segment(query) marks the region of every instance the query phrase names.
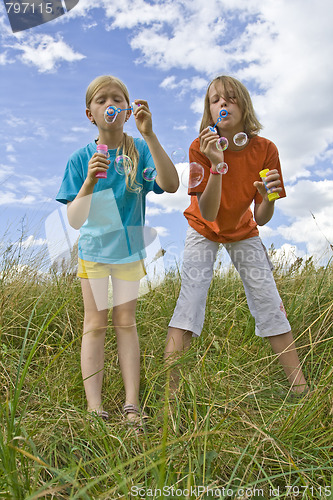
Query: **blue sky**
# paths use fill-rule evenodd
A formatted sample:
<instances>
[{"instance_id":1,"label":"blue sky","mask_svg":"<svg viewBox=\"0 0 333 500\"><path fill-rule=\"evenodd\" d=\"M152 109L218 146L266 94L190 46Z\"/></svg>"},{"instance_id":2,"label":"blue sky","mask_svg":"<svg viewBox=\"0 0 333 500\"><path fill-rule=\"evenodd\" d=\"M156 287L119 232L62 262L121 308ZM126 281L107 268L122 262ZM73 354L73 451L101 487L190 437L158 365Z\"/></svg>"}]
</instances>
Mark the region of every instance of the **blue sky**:
<instances>
[{"instance_id":1,"label":"blue sky","mask_svg":"<svg viewBox=\"0 0 333 500\"><path fill-rule=\"evenodd\" d=\"M132 98L147 98L152 111L154 129L169 155L176 149L183 148L187 155L189 145L197 135L203 107L203 98L208 82L218 74L230 74L240 79L250 90L257 113L264 126L262 135L274 141L279 150L288 198L276 202L274 219L260 231L266 246L273 245L291 259L295 256L313 255L321 263L332 256L328 241L333 242L333 119L333 69L332 64L333 42L331 23L333 8L331 0L293 0L233 0L169 0L81 0L73 10L59 19L13 35L2 2L0 6L0 99L1 105L0 134L0 227L2 239L18 240L23 225L25 246L43 248L46 242L45 219L59 207L54 201L69 154L96 138L96 130L86 118L84 101L86 88L92 79L101 74L115 74L127 84ZM147 210L147 224L157 228L162 246L166 251L166 262L180 261L187 223L182 213L189 202L185 187L181 187L175 195L150 195ZM130 135L139 136L132 118L126 130ZM177 169L182 173L186 164L178 164Z\"/></svg>"}]
</instances>

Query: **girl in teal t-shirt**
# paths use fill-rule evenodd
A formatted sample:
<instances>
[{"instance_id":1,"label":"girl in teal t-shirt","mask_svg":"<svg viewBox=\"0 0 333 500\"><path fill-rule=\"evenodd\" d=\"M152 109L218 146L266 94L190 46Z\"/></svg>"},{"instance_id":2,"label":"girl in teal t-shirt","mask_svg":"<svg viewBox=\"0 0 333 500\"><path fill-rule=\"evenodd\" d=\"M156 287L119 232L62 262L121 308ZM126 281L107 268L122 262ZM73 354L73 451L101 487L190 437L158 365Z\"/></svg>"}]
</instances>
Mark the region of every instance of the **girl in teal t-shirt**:
<instances>
[{"instance_id":1,"label":"girl in teal t-shirt","mask_svg":"<svg viewBox=\"0 0 333 500\"><path fill-rule=\"evenodd\" d=\"M123 411L129 421L137 429L141 429L141 415L139 404L140 358L139 343L135 320L135 314L140 280L145 274L143 259L145 255L143 232L145 216L145 195L152 190L157 193L174 192L178 189L179 181L175 167L162 147L153 131L151 114L147 101L137 99L131 107L128 91L123 82L116 77L107 75L98 77L89 84L86 94L86 114L89 120L98 127L99 136L96 141L75 152L69 159L57 200L67 205L67 214L70 225L76 229L80 229L78 275L81 279L81 285L84 304L84 320L81 353L81 368L89 411L107 420L109 414L102 408L102 388L104 364L104 343L108 319L108 282L111 275L113 294L113 305L112 320L116 332L119 362L125 389L125 401ZM123 132L124 125L133 112L137 128L144 139L134 139ZM105 121L105 110L111 106L115 108L114 120ZM108 151L107 155L97 152L97 145L106 144ZM99 177L103 172L106 178Z\"/></svg>"}]
</instances>

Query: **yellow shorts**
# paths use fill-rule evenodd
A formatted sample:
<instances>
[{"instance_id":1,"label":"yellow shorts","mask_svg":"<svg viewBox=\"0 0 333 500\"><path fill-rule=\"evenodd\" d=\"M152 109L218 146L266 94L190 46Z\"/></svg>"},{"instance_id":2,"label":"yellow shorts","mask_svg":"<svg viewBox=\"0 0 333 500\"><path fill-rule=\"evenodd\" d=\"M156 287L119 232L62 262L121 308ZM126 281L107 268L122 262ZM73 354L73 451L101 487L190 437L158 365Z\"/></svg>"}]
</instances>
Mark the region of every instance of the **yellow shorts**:
<instances>
[{"instance_id":1,"label":"yellow shorts","mask_svg":"<svg viewBox=\"0 0 333 500\"><path fill-rule=\"evenodd\" d=\"M138 281L146 275L146 271L143 260L124 264L111 264L101 263L83 260L79 258L78 261L78 269L77 276L81 278L90 279L95 279L104 278L110 276L127 281Z\"/></svg>"}]
</instances>

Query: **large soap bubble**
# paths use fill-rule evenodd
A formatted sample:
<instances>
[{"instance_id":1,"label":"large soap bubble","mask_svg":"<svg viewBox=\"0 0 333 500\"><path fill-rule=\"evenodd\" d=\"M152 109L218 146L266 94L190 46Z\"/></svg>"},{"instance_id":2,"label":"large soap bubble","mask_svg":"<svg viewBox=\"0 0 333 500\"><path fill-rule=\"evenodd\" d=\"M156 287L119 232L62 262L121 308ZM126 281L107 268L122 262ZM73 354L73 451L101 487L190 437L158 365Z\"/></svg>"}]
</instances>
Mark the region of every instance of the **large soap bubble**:
<instances>
[{"instance_id":1,"label":"large soap bubble","mask_svg":"<svg viewBox=\"0 0 333 500\"><path fill-rule=\"evenodd\" d=\"M220 137L216 142L216 146L219 151L225 151L228 147L229 143L227 138L225 137Z\"/></svg>"},{"instance_id":2,"label":"large soap bubble","mask_svg":"<svg viewBox=\"0 0 333 500\"><path fill-rule=\"evenodd\" d=\"M233 141L236 146L240 147L245 145L248 141L248 137L246 133L244 132L240 132L234 135L236 136L233 137Z\"/></svg>"},{"instance_id":3,"label":"large soap bubble","mask_svg":"<svg viewBox=\"0 0 333 500\"><path fill-rule=\"evenodd\" d=\"M171 154L171 158L174 164L175 163L180 163L184 162L186 158L186 154L183 148L179 147L178 146Z\"/></svg>"},{"instance_id":4,"label":"large soap bubble","mask_svg":"<svg viewBox=\"0 0 333 500\"><path fill-rule=\"evenodd\" d=\"M221 174L226 174L228 171L228 167L227 163L223 162L219 163L216 167L216 171L220 173Z\"/></svg>"},{"instance_id":5,"label":"large soap bubble","mask_svg":"<svg viewBox=\"0 0 333 500\"><path fill-rule=\"evenodd\" d=\"M124 175L130 173L133 167L133 164L131 158L126 155L120 155L118 156L117 156L114 162L116 172L120 175Z\"/></svg>"},{"instance_id":6,"label":"large soap bubble","mask_svg":"<svg viewBox=\"0 0 333 500\"><path fill-rule=\"evenodd\" d=\"M182 185L189 189L191 189L197 187L202 181L204 177L204 168L199 164L195 162L192 162L186 167L182 173L181 178Z\"/></svg>"},{"instance_id":7,"label":"large soap bubble","mask_svg":"<svg viewBox=\"0 0 333 500\"><path fill-rule=\"evenodd\" d=\"M155 168L153 167L147 167L143 170L142 175L143 179L149 182L150 182L154 181L157 175L157 172Z\"/></svg>"}]
</instances>

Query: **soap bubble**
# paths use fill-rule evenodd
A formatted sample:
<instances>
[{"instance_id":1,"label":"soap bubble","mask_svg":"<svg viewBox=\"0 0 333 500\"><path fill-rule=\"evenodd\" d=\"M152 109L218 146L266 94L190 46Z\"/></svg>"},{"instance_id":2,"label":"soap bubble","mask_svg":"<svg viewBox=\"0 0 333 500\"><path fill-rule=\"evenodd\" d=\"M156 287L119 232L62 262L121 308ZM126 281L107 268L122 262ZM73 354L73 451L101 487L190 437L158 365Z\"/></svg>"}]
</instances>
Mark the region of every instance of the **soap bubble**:
<instances>
[{"instance_id":1,"label":"soap bubble","mask_svg":"<svg viewBox=\"0 0 333 500\"><path fill-rule=\"evenodd\" d=\"M218 150L223 151L224 151L228 148L229 142L228 144L228 139L225 137L220 137L216 142L216 146Z\"/></svg>"},{"instance_id":2,"label":"soap bubble","mask_svg":"<svg viewBox=\"0 0 333 500\"><path fill-rule=\"evenodd\" d=\"M228 171L228 167L227 163L223 162L219 163L216 167L216 171L220 173L221 174L226 174Z\"/></svg>"},{"instance_id":3,"label":"soap bubble","mask_svg":"<svg viewBox=\"0 0 333 500\"><path fill-rule=\"evenodd\" d=\"M195 162L192 162L186 167L182 173L181 177L181 181L183 186L189 189L197 187L200 184L204 177L204 168L199 164Z\"/></svg>"},{"instance_id":4,"label":"soap bubble","mask_svg":"<svg viewBox=\"0 0 333 500\"><path fill-rule=\"evenodd\" d=\"M120 175L124 175L130 173L133 167L132 161L128 156L124 155L120 155L118 156L117 156L114 162L116 172Z\"/></svg>"},{"instance_id":5,"label":"soap bubble","mask_svg":"<svg viewBox=\"0 0 333 500\"><path fill-rule=\"evenodd\" d=\"M144 169L142 173L143 179L149 182L154 181L157 175L156 169L153 167L148 167Z\"/></svg>"},{"instance_id":6,"label":"soap bubble","mask_svg":"<svg viewBox=\"0 0 333 500\"><path fill-rule=\"evenodd\" d=\"M118 112L118 109L114 106L110 106L105 110L104 114L104 118L107 123L112 123L116 120Z\"/></svg>"},{"instance_id":7,"label":"soap bubble","mask_svg":"<svg viewBox=\"0 0 333 500\"><path fill-rule=\"evenodd\" d=\"M240 132L234 135L236 136L233 137L233 141L235 145L240 147L245 145L248 141L248 138L246 133L244 132Z\"/></svg>"},{"instance_id":8,"label":"soap bubble","mask_svg":"<svg viewBox=\"0 0 333 500\"><path fill-rule=\"evenodd\" d=\"M184 162L186 158L186 154L184 150L180 147L177 147L171 154L171 158L174 164L175 163L180 163Z\"/></svg>"}]
</instances>

